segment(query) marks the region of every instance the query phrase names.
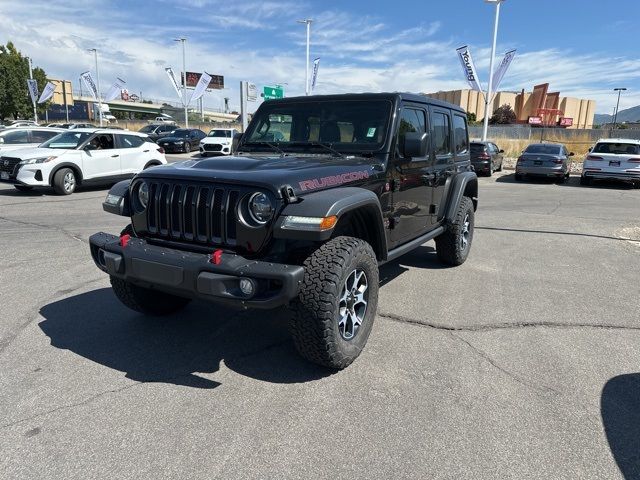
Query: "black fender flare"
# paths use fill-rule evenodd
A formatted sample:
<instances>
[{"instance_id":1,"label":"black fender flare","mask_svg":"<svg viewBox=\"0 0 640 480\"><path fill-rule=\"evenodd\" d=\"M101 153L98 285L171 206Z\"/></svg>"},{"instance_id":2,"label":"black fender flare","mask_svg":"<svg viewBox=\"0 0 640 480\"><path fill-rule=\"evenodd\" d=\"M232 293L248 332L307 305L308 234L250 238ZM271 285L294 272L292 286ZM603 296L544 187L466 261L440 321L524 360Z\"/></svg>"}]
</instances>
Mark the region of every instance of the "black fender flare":
<instances>
[{"instance_id":1,"label":"black fender flare","mask_svg":"<svg viewBox=\"0 0 640 480\"><path fill-rule=\"evenodd\" d=\"M73 170L76 175L76 180L78 184L81 184L83 180L81 168L77 165L72 163L67 162L63 162L62 164L56 165L49 175L49 185L53 187L53 179L55 175L60 169L65 168L69 168Z\"/></svg>"},{"instance_id":2,"label":"black fender flare","mask_svg":"<svg viewBox=\"0 0 640 480\"><path fill-rule=\"evenodd\" d=\"M285 205L274 225L274 238L317 241L327 241L333 233L334 228L322 231L297 230L288 228L282 228L285 216L318 217L338 216L338 222L345 214L359 210L366 214L373 238L371 246L381 261L387 258L387 245L381 206L377 195L370 190L358 187L342 187L312 193L299 197L299 202Z\"/></svg>"},{"instance_id":3,"label":"black fender flare","mask_svg":"<svg viewBox=\"0 0 640 480\"><path fill-rule=\"evenodd\" d=\"M454 176L447 190L447 201L442 205L445 205L444 214L444 222L450 222L454 220L457 210L463 196L468 196L472 201L476 211L478 203L478 181L476 173L471 171L467 171L458 173Z\"/></svg>"},{"instance_id":4,"label":"black fender flare","mask_svg":"<svg viewBox=\"0 0 640 480\"><path fill-rule=\"evenodd\" d=\"M108 192L107 199L102 205L104 211L117 215L129 217L131 212L130 210L129 191L131 180L123 180L113 185Z\"/></svg>"}]
</instances>

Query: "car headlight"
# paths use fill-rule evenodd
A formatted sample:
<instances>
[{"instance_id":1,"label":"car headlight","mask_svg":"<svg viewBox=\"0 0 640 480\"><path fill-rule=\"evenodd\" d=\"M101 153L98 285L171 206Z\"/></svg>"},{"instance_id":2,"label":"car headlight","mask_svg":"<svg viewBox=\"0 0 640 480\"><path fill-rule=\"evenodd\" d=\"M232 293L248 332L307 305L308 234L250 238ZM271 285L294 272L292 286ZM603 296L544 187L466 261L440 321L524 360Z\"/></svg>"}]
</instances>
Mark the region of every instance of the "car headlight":
<instances>
[{"instance_id":1,"label":"car headlight","mask_svg":"<svg viewBox=\"0 0 640 480\"><path fill-rule=\"evenodd\" d=\"M147 207L149 199L149 187L147 183L143 181L139 186L137 189L137 194L138 200L143 208L144 210Z\"/></svg>"},{"instance_id":2,"label":"car headlight","mask_svg":"<svg viewBox=\"0 0 640 480\"><path fill-rule=\"evenodd\" d=\"M268 196L261 192L257 192L252 194L248 202L249 212L252 219L259 224L265 224L271 219L274 213L274 207Z\"/></svg>"},{"instance_id":3,"label":"car headlight","mask_svg":"<svg viewBox=\"0 0 640 480\"><path fill-rule=\"evenodd\" d=\"M23 160L19 163L22 165L32 164L43 163L51 161L57 158L57 156L48 156L50 157L45 157L35 158Z\"/></svg>"}]
</instances>

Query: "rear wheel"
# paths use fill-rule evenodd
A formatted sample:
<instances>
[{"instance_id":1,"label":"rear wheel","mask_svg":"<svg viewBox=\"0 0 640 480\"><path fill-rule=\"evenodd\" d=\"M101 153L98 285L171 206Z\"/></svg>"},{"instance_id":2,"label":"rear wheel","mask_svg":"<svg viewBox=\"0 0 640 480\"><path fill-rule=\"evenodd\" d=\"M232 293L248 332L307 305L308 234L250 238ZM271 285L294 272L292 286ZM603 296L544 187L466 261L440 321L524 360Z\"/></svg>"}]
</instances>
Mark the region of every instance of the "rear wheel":
<instances>
[{"instance_id":1,"label":"rear wheel","mask_svg":"<svg viewBox=\"0 0 640 480\"><path fill-rule=\"evenodd\" d=\"M190 299L176 296L155 290L142 287L112 276L111 275L110 279L113 290L118 299L126 306L131 309L138 312L151 315L166 315L177 312L185 307L190 301Z\"/></svg>"},{"instance_id":2,"label":"rear wheel","mask_svg":"<svg viewBox=\"0 0 640 480\"><path fill-rule=\"evenodd\" d=\"M494 166L492 160L489 165L489 170L488 168L487 176L490 177L492 176L494 170Z\"/></svg>"},{"instance_id":3,"label":"rear wheel","mask_svg":"<svg viewBox=\"0 0 640 480\"><path fill-rule=\"evenodd\" d=\"M365 346L374 323L377 306L379 279L377 259L370 245L365 241L351 237L341 236L328 241L311 254L304 262L305 274L298 297L292 302L294 314L291 321L290 330L295 346L301 355L312 362L328 367L338 369L345 368L357 358Z\"/></svg>"},{"instance_id":4,"label":"rear wheel","mask_svg":"<svg viewBox=\"0 0 640 480\"><path fill-rule=\"evenodd\" d=\"M495 171L499 172L502 172L503 168L503 160L501 160L500 164L497 170Z\"/></svg>"},{"instance_id":5,"label":"rear wheel","mask_svg":"<svg viewBox=\"0 0 640 480\"><path fill-rule=\"evenodd\" d=\"M18 191L23 192L28 192L32 190L33 188L32 186L20 185L14 185L14 186Z\"/></svg>"},{"instance_id":6,"label":"rear wheel","mask_svg":"<svg viewBox=\"0 0 640 480\"><path fill-rule=\"evenodd\" d=\"M73 193L76 189L77 183L75 172L71 169L67 168L62 168L56 172L53 178L53 187L55 192L60 195L69 195Z\"/></svg>"},{"instance_id":7,"label":"rear wheel","mask_svg":"<svg viewBox=\"0 0 640 480\"><path fill-rule=\"evenodd\" d=\"M474 224L474 212L472 200L468 197L463 197L458 207L456 214L452 223L448 225L444 233L435 238L436 248L437 254L440 261L448 265L457 266L465 262L468 256L473 238Z\"/></svg>"}]
</instances>

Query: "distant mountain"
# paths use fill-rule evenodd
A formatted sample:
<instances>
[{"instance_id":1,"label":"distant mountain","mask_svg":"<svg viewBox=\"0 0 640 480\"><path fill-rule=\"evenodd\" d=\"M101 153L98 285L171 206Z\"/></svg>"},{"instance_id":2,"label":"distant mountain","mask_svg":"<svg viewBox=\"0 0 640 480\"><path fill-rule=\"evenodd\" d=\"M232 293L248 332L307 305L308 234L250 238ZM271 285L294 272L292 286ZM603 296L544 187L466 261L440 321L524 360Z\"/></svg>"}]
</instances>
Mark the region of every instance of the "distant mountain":
<instances>
[{"instance_id":1,"label":"distant mountain","mask_svg":"<svg viewBox=\"0 0 640 480\"><path fill-rule=\"evenodd\" d=\"M621 123L624 122L636 122L640 121L640 105L637 106L618 111L617 122ZM595 114L594 121L595 124L600 124L611 123L613 120L613 115L603 114Z\"/></svg>"}]
</instances>

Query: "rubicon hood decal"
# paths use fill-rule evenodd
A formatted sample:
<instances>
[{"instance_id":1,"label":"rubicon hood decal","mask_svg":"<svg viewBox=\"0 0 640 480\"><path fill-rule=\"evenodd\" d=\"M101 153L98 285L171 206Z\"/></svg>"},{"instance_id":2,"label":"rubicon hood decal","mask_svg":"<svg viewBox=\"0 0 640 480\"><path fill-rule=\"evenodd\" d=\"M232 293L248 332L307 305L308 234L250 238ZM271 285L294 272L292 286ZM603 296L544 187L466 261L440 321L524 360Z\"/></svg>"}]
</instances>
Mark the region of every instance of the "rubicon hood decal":
<instances>
[{"instance_id":1,"label":"rubicon hood decal","mask_svg":"<svg viewBox=\"0 0 640 480\"><path fill-rule=\"evenodd\" d=\"M299 181L300 190L303 191L314 190L324 188L330 186L342 185L343 184L355 181L369 178L369 172L365 170L359 170L361 171L356 171L344 173L343 174L305 180Z\"/></svg>"}]
</instances>

